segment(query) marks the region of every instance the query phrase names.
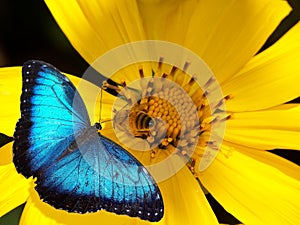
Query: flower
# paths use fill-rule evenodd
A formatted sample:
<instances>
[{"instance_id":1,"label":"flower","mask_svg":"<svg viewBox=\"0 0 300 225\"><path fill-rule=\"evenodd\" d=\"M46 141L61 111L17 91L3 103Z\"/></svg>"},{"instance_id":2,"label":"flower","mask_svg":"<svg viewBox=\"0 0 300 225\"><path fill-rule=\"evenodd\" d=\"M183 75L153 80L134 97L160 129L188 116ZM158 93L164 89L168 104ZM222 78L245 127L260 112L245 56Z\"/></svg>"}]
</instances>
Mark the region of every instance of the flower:
<instances>
[{"instance_id":1,"label":"flower","mask_svg":"<svg viewBox=\"0 0 300 225\"><path fill-rule=\"evenodd\" d=\"M194 176L198 178L203 186L220 202L225 209L245 224L299 224L299 205L300 175L298 166L265 150L278 148L291 149L299 149L299 139L300 121L298 117L300 109L299 104L282 104L299 96L300 91L297 85L299 68L298 63L300 44L299 40L300 24L298 24L276 43L268 49L259 54L255 55L271 33L289 10L287 3L282 1L233 1L229 3L224 1L171 1L147 0L137 1L109 1L69 2L45 1L52 13L76 50L91 64L101 55L113 48L122 44L140 40L154 39L173 42L188 48L200 56L209 66L220 84L226 100L226 108L231 116L226 122L226 131L220 152L210 166L203 172L199 171L193 174L186 166L174 176L158 185L162 191L166 207L162 224L217 224L217 221ZM32 188L33 184L16 173L11 162L11 144L3 148L0 177L5 181L0 184L0 188L5 195L0 197L2 201L10 204L0 204L1 215L27 200L26 206L21 219L21 224L35 221L45 224L77 224L108 221L112 224L147 223L138 219L101 212L90 215L73 215L53 209L40 201ZM2 132L11 136L18 118L19 104L18 99L21 91L20 68L1 68L1 86L5 87L1 92L1 105L6 105L6 110L1 110L1 118L5 118ZM103 116L108 119L114 98L105 93L103 104ZM7 189L12 183L18 184L12 189ZM112 129L102 130L108 134ZM128 76L128 80L136 78Z\"/></svg>"}]
</instances>

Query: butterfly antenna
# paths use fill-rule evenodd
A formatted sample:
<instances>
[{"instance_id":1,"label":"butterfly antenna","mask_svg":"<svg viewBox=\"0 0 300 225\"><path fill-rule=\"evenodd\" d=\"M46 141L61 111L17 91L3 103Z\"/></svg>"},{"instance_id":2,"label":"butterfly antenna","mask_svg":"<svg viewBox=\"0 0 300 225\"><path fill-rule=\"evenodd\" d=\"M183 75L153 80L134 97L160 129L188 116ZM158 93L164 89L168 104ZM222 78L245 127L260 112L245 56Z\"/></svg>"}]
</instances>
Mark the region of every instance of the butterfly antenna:
<instances>
[{"instance_id":1,"label":"butterfly antenna","mask_svg":"<svg viewBox=\"0 0 300 225\"><path fill-rule=\"evenodd\" d=\"M103 89L101 87L100 96L100 107L99 118L99 122L98 120L99 124L101 124L107 122L109 122L113 119L102 120L102 100L103 96L102 93Z\"/></svg>"},{"instance_id":2,"label":"butterfly antenna","mask_svg":"<svg viewBox=\"0 0 300 225\"><path fill-rule=\"evenodd\" d=\"M103 90L101 87L100 96L100 103L99 116L99 121L98 121L101 125L102 111L102 90Z\"/></svg>"},{"instance_id":3,"label":"butterfly antenna","mask_svg":"<svg viewBox=\"0 0 300 225\"><path fill-rule=\"evenodd\" d=\"M99 123L101 124L112 121L112 119L106 119L108 120L104 120Z\"/></svg>"}]
</instances>

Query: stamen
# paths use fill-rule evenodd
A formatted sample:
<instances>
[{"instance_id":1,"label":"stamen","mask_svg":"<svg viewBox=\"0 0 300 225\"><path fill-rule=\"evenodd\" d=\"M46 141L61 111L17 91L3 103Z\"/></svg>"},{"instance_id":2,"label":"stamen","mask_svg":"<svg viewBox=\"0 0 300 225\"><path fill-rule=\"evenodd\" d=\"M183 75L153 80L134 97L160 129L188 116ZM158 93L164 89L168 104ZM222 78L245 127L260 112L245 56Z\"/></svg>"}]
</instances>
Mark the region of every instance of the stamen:
<instances>
[{"instance_id":1,"label":"stamen","mask_svg":"<svg viewBox=\"0 0 300 225\"><path fill-rule=\"evenodd\" d=\"M173 66L170 73L170 76L173 78L175 74L178 69L176 66Z\"/></svg>"},{"instance_id":2,"label":"stamen","mask_svg":"<svg viewBox=\"0 0 300 225\"><path fill-rule=\"evenodd\" d=\"M222 120L219 120L223 122L232 118L233 114L232 113L226 116L227 117L220 119Z\"/></svg>"},{"instance_id":3,"label":"stamen","mask_svg":"<svg viewBox=\"0 0 300 225\"><path fill-rule=\"evenodd\" d=\"M102 86L102 87L104 90L108 89L112 89L117 91L120 92L121 90L119 87L108 83L107 81L103 81Z\"/></svg>"},{"instance_id":4,"label":"stamen","mask_svg":"<svg viewBox=\"0 0 300 225\"><path fill-rule=\"evenodd\" d=\"M208 81L205 83L204 88L205 89L206 89L210 86L215 82L215 78L214 77L210 77Z\"/></svg>"},{"instance_id":5,"label":"stamen","mask_svg":"<svg viewBox=\"0 0 300 225\"><path fill-rule=\"evenodd\" d=\"M123 88L127 87L126 82L124 79L122 82L121 80L121 85Z\"/></svg>"},{"instance_id":6,"label":"stamen","mask_svg":"<svg viewBox=\"0 0 300 225\"><path fill-rule=\"evenodd\" d=\"M165 78L169 75L167 73L163 73L162 78Z\"/></svg>"},{"instance_id":7,"label":"stamen","mask_svg":"<svg viewBox=\"0 0 300 225\"><path fill-rule=\"evenodd\" d=\"M228 100L233 98L233 96L231 95L226 95L224 98L224 100Z\"/></svg>"},{"instance_id":8,"label":"stamen","mask_svg":"<svg viewBox=\"0 0 300 225\"><path fill-rule=\"evenodd\" d=\"M187 93L189 93L193 84L195 83L195 79L193 76L190 80L183 88Z\"/></svg>"},{"instance_id":9,"label":"stamen","mask_svg":"<svg viewBox=\"0 0 300 225\"><path fill-rule=\"evenodd\" d=\"M164 58L162 57L159 58L158 67L158 72L162 71L161 70Z\"/></svg>"},{"instance_id":10,"label":"stamen","mask_svg":"<svg viewBox=\"0 0 300 225\"><path fill-rule=\"evenodd\" d=\"M139 68L139 73L141 78L144 78L144 72L142 67Z\"/></svg>"},{"instance_id":11,"label":"stamen","mask_svg":"<svg viewBox=\"0 0 300 225\"><path fill-rule=\"evenodd\" d=\"M215 111L217 109L225 103L225 101L226 100L222 99L214 106Z\"/></svg>"},{"instance_id":12,"label":"stamen","mask_svg":"<svg viewBox=\"0 0 300 225\"><path fill-rule=\"evenodd\" d=\"M186 61L183 68L183 72L186 72L190 64L190 62Z\"/></svg>"}]
</instances>

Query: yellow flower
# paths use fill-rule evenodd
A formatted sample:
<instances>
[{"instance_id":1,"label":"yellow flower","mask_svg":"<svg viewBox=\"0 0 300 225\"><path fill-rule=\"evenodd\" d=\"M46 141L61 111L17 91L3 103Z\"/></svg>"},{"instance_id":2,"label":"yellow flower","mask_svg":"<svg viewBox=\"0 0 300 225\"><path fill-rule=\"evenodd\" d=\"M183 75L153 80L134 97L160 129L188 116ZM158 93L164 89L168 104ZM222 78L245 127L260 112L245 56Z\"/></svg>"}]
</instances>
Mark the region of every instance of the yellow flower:
<instances>
[{"instance_id":1,"label":"yellow flower","mask_svg":"<svg viewBox=\"0 0 300 225\"><path fill-rule=\"evenodd\" d=\"M300 56L300 24L298 24L273 46L259 54L255 55L278 24L290 10L286 2L274 0L229 1L161 1L157 0L125 1L112 0L83 2L67 1L45 1L52 13L76 50L91 64L100 56L115 47L130 42L151 39L173 42L190 49L202 58L213 72L222 89L226 102L226 110L231 115L227 119L224 140L216 158L206 170L200 171L190 163L170 178L158 184L162 192L165 205L165 215L159 224L219 224L195 178L217 199L225 209L245 224L300 224L300 173L298 166L284 159L264 150L277 148L292 149L299 149L300 108L298 104L282 104L299 96L300 90L297 84L300 80L298 60ZM93 223L128 224L148 224L148 222L125 216L118 216L103 211L88 215L76 215L56 210L41 202L33 189L32 179L27 180L15 172L11 157L11 143L2 148L0 160L1 192L6 194L0 196L0 216L27 200L20 224L89 224ZM0 113L2 119L1 132L9 135L13 134L15 123L19 117L19 98L21 90L21 73L19 68L1 68L0 84L1 106L5 108ZM114 98L104 93L102 118L109 118ZM132 81L138 78L139 71L135 71L130 77L127 72L115 78ZM161 159L156 155L165 154L164 150L157 149L154 155L154 159ZM201 152L192 156L196 163L201 160ZM103 133L112 135L112 129L104 128ZM174 77L174 81L184 86L189 80L178 82ZM86 107L93 106L93 102L86 101ZM80 81L76 78L70 77L76 84ZM196 101L201 96L197 92ZM194 93L193 87L189 94ZM116 137L109 137L118 141ZM10 188L12 183L17 184Z\"/></svg>"}]
</instances>

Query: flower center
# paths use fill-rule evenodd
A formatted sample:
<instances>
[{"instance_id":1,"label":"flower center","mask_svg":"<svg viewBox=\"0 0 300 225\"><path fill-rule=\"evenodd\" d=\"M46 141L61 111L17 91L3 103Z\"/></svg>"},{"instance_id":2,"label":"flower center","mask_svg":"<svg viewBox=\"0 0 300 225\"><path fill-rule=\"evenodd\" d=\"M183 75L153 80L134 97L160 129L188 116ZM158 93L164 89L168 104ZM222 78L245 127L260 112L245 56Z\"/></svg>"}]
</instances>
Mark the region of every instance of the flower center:
<instances>
[{"instance_id":1,"label":"flower center","mask_svg":"<svg viewBox=\"0 0 300 225\"><path fill-rule=\"evenodd\" d=\"M132 106L129 115L129 125L135 137L139 137L148 140L150 146L160 140L161 140L159 148L164 149L170 144L176 147L182 148L184 145L178 146L180 136L185 135L189 129L190 130L194 128L197 115L192 114L196 112L192 103L188 101L187 96L184 92L176 89L176 87L165 87L157 92L143 98ZM197 136L197 132L193 135ZM186 142L185 145L189 143Z\"/></svg>"},{"instance_id":2,"label":"flower center","mask_svg":"<svg viewBox=\"0 0 300 225\"><path fill-rule=\"evenodd\" d=\"M218 147L212 136L212 128L213 124L223 122L230 117L220 117L217 112L228 97L218 100L212 104L208 102L209 88L214 81L213 77L205 82L201 87L195 78L186 73L189 63L185 64L182 70L174 66L163 63L162 57L157 64L151 62L140 65L132 65L122 69L118 74L128 74L133 68L137 68L140 79L131 82L127 85L128 81L120 81L121 85L114 89L118 91L119 95L114 104L113 109L113 123L116 134L121 142L127 146L130 150L140 150L143 156L139 158L144 165L149 165L163 161L172 154L176 154L183 158L193 174L197 177L200 172L198 168L206 148L212 149L217 152ZM113 88L105 82L104 88ZM115 81L118 79L113 77Z\"/></svg>"}]
</instances>

